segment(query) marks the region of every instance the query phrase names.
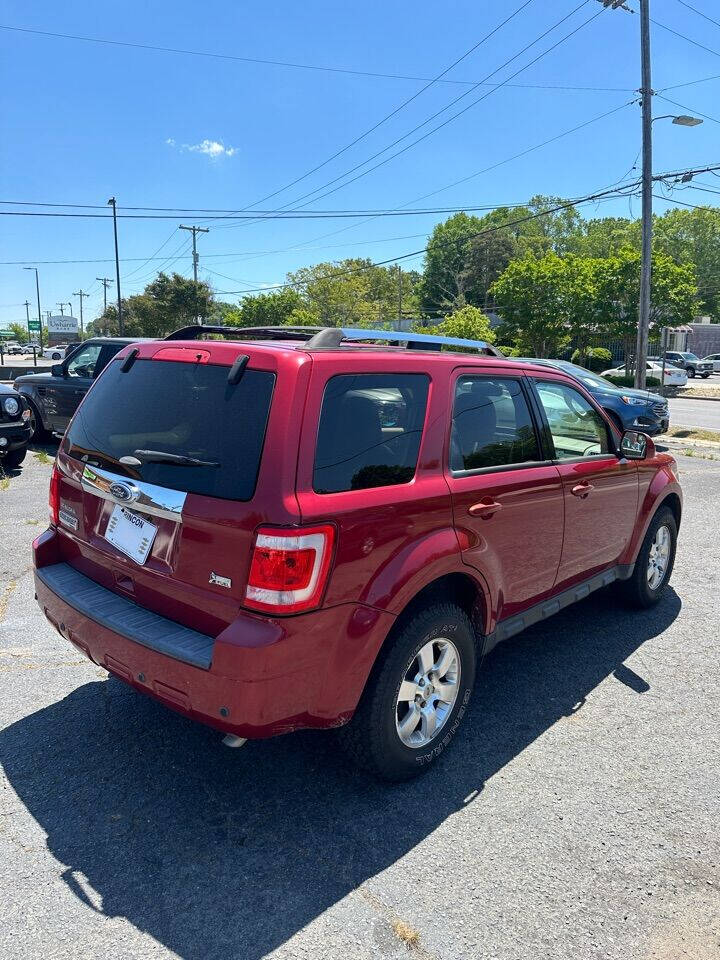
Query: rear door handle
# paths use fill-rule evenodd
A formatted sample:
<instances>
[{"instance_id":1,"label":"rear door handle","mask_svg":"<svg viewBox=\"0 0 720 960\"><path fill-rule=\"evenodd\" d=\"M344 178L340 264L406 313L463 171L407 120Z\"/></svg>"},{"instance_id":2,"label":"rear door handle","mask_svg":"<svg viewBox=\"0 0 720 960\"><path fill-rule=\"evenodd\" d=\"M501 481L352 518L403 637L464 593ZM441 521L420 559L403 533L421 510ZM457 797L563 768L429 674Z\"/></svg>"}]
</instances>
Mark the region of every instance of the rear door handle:
<instances>
[{"instance_id":1,"label":"rear door handle","mask_svg":"<svg viewBox=\"0 0 720 960\"><path fill-rule=\"evenodd\" d=\"M468 512L471 516L480 517L493 515L491 514L501 509L502 509L502 504L488 497L481 501L468 507Z\"/></svg>"},{"instance_id":2,"label":"rear door handle","mask_svg":"<svg viewBox=\"0 0 720 960\"><path fill-rule=\"evenodd\" d=\"M574 496L584 499L594 490L594 486L590 483L585 481L580 483L579 483L572 487L571 492Z\"/></svg>"}]
</instances>

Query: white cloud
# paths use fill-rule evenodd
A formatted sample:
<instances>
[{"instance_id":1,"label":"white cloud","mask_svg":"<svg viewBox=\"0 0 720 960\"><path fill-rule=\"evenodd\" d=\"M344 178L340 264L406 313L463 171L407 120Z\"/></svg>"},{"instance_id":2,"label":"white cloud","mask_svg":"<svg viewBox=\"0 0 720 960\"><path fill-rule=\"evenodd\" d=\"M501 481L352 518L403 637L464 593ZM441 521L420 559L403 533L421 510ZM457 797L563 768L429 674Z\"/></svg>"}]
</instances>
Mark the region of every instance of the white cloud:
<instances>
[{"instance_id":1,"label":"white cloud","mask_svg":"<svg viewBox=\"0 0 720 960\"><path fill-rule=\"evenodd\" d=\"M232 157L238 152L238 148L230 146L225 146L222 141L205 139L196 144L182 144L179 149L185 152L190 152L203 154L212 160L216 160L222 157ZM174 138L168 138L165 142L168 146L173 147L177 146L176 142Z\"/></svg>"}]
</instances>

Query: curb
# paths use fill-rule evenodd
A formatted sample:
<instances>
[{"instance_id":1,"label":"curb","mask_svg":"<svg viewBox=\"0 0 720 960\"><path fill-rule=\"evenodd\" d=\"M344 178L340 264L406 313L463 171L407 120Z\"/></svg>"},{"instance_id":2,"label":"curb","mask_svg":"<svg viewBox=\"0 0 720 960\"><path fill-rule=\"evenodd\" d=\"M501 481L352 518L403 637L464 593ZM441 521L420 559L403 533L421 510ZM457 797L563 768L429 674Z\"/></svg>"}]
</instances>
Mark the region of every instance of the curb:
<instances>
[{"instance_id":1,"label":"curb","mask_svg":"<svg viewBox=\"0 0 720 960\"><path fill-rule=\"evenodd\" d=\"M703 450L720 454L720 442L691 439L685 439L674 437L657 436L654 441L671 450L682 451L688 449L692 449Z\"/></svg>"}]
</instances>

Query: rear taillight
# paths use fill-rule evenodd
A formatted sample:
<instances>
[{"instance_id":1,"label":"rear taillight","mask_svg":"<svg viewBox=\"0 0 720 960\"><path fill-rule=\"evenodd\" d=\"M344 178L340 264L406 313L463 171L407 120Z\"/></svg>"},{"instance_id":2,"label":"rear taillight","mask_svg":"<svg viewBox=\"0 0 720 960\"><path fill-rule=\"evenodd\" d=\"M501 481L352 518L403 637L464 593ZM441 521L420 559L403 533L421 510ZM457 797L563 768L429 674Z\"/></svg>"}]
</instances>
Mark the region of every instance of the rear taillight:
<instances>
[{"instance_id":1,"label":"rear taillight","mask_svg":"<svg viewBox=\"0 0 720 960\"><path fill-rule=\"evenodd\" d=\"M49 496L49 514L51 524L57 526L59 519L60 496L59 497L60 474L57 465L54 463L50 481Z\"/></svg>"},{"instance_id":2,"label":"rear taillight","mask_svg":"<svg viewBox=\"0 0 720 960\"><path fill-rule=\"evenodd\" d=\"M262 527L256 534L244 604L251 608L270 612L287 614L308 610L319 606L325 589L331 562L335 531L331 524L312 527L289 529Z\"/></svg>"}]
</instances>

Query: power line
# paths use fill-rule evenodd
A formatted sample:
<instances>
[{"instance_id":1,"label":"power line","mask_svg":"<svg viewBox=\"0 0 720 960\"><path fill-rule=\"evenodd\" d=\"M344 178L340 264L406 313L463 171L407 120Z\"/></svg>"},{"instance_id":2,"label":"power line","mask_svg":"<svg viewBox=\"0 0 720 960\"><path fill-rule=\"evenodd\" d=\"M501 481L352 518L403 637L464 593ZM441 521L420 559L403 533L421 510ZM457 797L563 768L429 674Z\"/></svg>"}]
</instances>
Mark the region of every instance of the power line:
<instances>
[{"instance_id":1,"label":"power line","mask_svg":"<svg viewBox=\"0 0 720 960\"><path fill-rule=\"evenodd\" d=\"M658 91L655 92L659 94L671 90L679 89L684 87L698 84L713 81L720 79L720 74L681 83L665 87Z\"/></svg>"},{"instance_id":2,"label":"power line","mask_svg":"<svg viewBox=\"0 0 720 960\"><path fill-rule=\"evenodd\" d=\"M439 241L433 246L446 246L468 242L481 236L487 235L580 205L593 202L610 195L623 196L629 195L628 191L636 193L641 184L641 180L637 179L625 185L603 190L591 195L564 202L535 213L485 229L461 238L455 238L445 241ZM419 250L374 262L367 265L338 272L332 276L337 277L353 274L377 267L416 257L428 251L428 245ZM652 181L661 181L680 177L689 173L694 174L720 170L720 163L699 169L682 171L675 171L653 176ZM259 292L267 292L272 289L282 289L295 286L302 286L302 283L283 283L271 288L260 288ZM255 291L219 291L226 294L257 292Z\"/></svg>"},{"instance_id":3,"label":"power line","mask_svg":"<svg viewBox=\"0 0 720 960\"><path fill-rule=\"evenodd\" d=\"M377 158L434 120L472 92L472 89L461 95L382 149L363 161L324 184L292 201L296 206L311 197L313 203L353 183L409 150L450 123L481 102L561 45L603 13L601 9L507 78L493 86L490 90L439 124L399 150L348 180L317 196L312 195L331 186ZM590 0L583 0L576 7L486 76L485 80L489 79L511 63L567 20L587 4Z\"/></svg>"},{"instance_id":4,"label":"power line","mask_svg":"<svg viewBox=\"0 0 720 960\"><path fill-rule=\"evenodd\" d=\"M712 116L693 109L686 106L659 93L654 94L661 99L673 105L689 112L695 115L711 121L720 124L720 120Z\"/></svg>"},{"instance_id":5,"label":"power line","mask_svg":"<svg viewBox=\"0 0 720 960\"><path fill-rule=\"evenodd\" d=\"M714 19L690 4L684 0L677 0L681 5L692 11L709 22L719 27L720 27L720 21Z\"/></svg>"},{"instance_id":6,"label":"power line","mask_svg":"<svg viewBox=\"0 0 720 960\"><path fill-rule=\"evenodd\" d=\"M716 56L720 57L720 52L704 45L672 28L658 21L651 18L651 22L656 26L697 47Z\"/></svg>"},{"instance_id":7,"label":"power line","mask_svg":"<svg viewBox=\"0 0 720 960\"><path fill-rule=\"evenodd\" d=\"M307 178L355 146L400 112L432 86L438 82L457 65L469 56L532 3L535 0L523 0L521 5L453 62L416 92L354 139L321 162L283 186L277 189L251 205L252 206L262 203L286 191Z\"/></svg>"},{"instance_id":8,"label":"power line","mask_svg":"<svg viewBox=\"0 0 720 960\"><path fill-rule=\"evenodd\" d=\"M51 38L138 49L149 51L254 64L274 66L313 71L326 72L374 78L421 82L438 82L446 84L471 86L476 85L476 81L446 78L435 81L429 77L393 74L311 64L299 63L270 59L252 58L206 51L201 51L95 37L60 33L0 24L0 29L20 33ZM535 85L527 84L517 84L516 86L526 88L608 92L630 92L630 88L579 86L571 86L556 84Z\"/></svg>"}]
</instances>

